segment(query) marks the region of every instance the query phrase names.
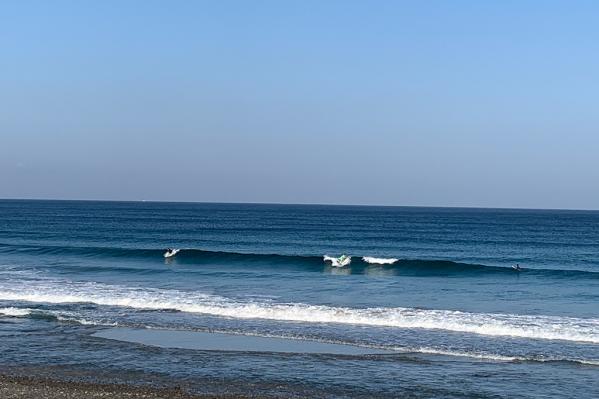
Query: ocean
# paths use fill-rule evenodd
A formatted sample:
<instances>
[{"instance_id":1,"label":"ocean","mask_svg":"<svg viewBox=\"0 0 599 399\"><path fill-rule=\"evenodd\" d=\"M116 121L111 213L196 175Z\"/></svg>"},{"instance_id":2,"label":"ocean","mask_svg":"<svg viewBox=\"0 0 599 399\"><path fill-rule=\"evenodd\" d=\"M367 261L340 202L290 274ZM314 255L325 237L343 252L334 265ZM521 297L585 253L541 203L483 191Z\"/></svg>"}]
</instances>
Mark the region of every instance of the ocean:
<instances>
[{"instance_id":1,"label":"ocean","mask_svg":"<svg viewBox=\"0 0 599 399\"><path fill-rule=\"evenodd\" d=\"M500 398L599 397L599 212L591 211L295 205L68 201L1 200L0 205L0 349L1 369L100 378L122 380L176 383L198 392L247 392L276 397L329 397ZM213 349L177 344L179 336L192 341L195 332L199 340L210 332L251 338L261 347L221 348ZM301 350L301 343L352 347L361 350L335 353ZM323 257L344 255L352 256L349 266L335 267ZM136 332L162 332L153 344L137 342ZM281 342L300 343L298 351L281 352ZM177 255L166 260L162 255L167 247L182 249ZM123 339L106 339L103 332L119 331ZM257 338L282 339L276 346Z\"/></svg>"}]
</instances>

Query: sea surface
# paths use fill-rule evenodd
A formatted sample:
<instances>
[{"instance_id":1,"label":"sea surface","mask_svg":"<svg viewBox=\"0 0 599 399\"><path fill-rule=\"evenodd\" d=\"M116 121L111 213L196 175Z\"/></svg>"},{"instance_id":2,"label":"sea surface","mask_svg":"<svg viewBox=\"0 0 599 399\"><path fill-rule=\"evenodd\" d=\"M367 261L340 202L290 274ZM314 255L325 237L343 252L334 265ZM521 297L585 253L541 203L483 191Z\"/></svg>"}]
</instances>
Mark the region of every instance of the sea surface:
<instances>
[{"instance_id":1,"label":"sea surface","mask_svg":"<svg viewBox=\"0 0 599 399\"><path fill-rule=\"evenodd\" d=\"M238 204L2 200L0 204L0 367L7 369L67 370L72 377L79 370L98 370L123 378L150 375L161 381L175 381L201 392L254 392L271 396L324 397L506 398L599 397L599 212L587 211ZM93 334L115 327L225 333L350 345L373 349L373 354L290 353L166 348L101 338ZM351 265L335 268L322 257L352 256ZM166 247L182 249L174 258L166 259L162 256Z\"/></svg>"}]
</instances>

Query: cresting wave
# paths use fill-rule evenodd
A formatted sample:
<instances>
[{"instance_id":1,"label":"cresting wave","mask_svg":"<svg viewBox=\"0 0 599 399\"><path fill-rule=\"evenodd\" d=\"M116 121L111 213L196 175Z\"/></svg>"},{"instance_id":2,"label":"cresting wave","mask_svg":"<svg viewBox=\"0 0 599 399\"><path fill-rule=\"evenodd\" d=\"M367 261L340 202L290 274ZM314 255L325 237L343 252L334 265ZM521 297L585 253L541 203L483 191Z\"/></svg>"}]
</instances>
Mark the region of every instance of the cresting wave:
<instances>
[{"instance_id":1,"label":"cresting wave","mask_svg":"<svg viewBox=\"0 0 599 399\"><path fill-rule=\"evenodd\" d=\"M492 266L442 260L388 258L368 256L361 256L349 254L353 258L348 270L351 274L359 274L366 273L369 267L383 267L392 268L402 275L434 276L441 275L468 275L501 274L512 276L518 274L510 266ZM222 265L241 264L252 267L269 267L288 266L312 269L318 271L327 266L322 256L302 255L264 254L228 252L204 250L199 249L183 249L175 257L167 260L173 264L205 264ZM63 256L106 257L118 258L123 260L132 259L143 259L149 262L164 262L164 249L96 247L38 246L29 245L17 247L0 243L0 253L25 253ZM576 270L542 269L523 267L522 272L527 274L538 275L555 278L582 278L587 279L594 278L599 279L599 272Z\"/></svg>"},{"instance_id":2,"label":"cresting wave","mask_svg":"<svg viewBox=\"0 0 599 399\"><path fill-rule=\"evenodd\" d=\"M242 302L214 295L174 290L147 289L91 283L80 283L46 279L23 283L13 282L0 287L0 300L19 301L38 303L90 303L98 305L157 310L169 310L243 319L263 319L310 323L333 323L416 329L434 329L490 336L508 336L522 338L575 341L599 344L599 319L588 319L552 316L479 313L397 307L358 308L338 307L299 303Z\"/></svg>"},{"instance_id":3,"label":"cresting wave","mask_svg":"<svg viewBox=\"0 0 599 399\"><path fill-rule=\"evenodd\" d=\"M363 261L370 264L382 264L380 265L389 264L393 264L400 260L397 258L383 258L369 257L367 256L362 258Z\"/></svg>"},{"instance_id":4,"label":"cresting wave","mask_svg":"<svg viewBox=\"0 0 599 399\"><path fill-rule=\"evenodd\" d=\"M5 307L4 308L0 308L0 315L14 317L24 317L30 315L32 311L32 309L27 308Z\"/></svg>"},{"instance_id":5,"label":"cresting wave","mask_svg":"<svg viewBox=\"0 0 599 399\"><path fill-rule=\"evenodd\" d=\"M54 320L85 325L110 326L118 326L118 323L104 320L91 320L83 318L72 312L54 311L50 310L26 308L8 307L0 308L0 317L32 318L39 319Z\"/></svg>"}]
</instances>

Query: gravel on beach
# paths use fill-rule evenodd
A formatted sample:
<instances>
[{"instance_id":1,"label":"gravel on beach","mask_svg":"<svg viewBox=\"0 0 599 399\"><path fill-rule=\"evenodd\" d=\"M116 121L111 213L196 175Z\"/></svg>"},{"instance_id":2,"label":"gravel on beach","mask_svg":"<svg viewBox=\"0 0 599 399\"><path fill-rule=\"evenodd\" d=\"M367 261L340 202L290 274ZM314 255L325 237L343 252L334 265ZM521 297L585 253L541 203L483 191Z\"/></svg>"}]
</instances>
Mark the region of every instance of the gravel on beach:
<instances>
[{"instance_id":1,"label":"gravel on beach","mask_svg":"<svg viewBox=\"0 0 599 399\"><path fill-rule=\"evenodd\" d=\"M215 396L211 395L195 395L189 394L179 388L144 387L121 384L106 384L83 382L64 381L35 377L10 376L0 375L0 398L5 399L93 399L97 398L150 399L243 399L250 398L234 395Z\"/></svg>"}]
</instances>

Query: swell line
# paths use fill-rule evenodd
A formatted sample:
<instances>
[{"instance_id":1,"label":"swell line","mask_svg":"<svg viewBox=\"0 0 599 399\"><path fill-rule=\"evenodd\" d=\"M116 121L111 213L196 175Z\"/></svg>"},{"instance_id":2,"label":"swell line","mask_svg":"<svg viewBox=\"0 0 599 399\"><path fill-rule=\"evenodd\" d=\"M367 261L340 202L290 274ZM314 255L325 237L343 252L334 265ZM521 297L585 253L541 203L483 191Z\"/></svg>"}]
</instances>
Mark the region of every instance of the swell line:
<instances>
[{"instance_id":1,"label":"swell line","mask_svg":"<svg viewBox=\"0 0 599 399\"><path fill-rule=\"evenodd\" d=\"M508 266L496 266L470 263L448 260L422 259L407 259L400 256L386 257L377 257L366 254L347 254L352 256L352 262L347 269L350 274L363 274L375 270L397 271L398 274L424 276L451 275L478 275L491 274L518 275L516 271ZM289 266L310 270L321 271L325 263L322 255L296 255L216 251L192 248L184 248L170 261L176 264L187 265L196 265L207 264L228 266L237 264L252 267L270 267ZM125 261L132 259L154 262L163 262L164 249L144 248L123 248L111 247L45 246L30 245L14 246L0 243L0 253L11 254L52 255L63 257L75 256L85 258L117 258ZM599 272L580 270L536 268L524 267L520 273L556 278L570 278L599 279ZM114 269L123 269L116 265Z\"/></svg>"}]
</instances>

